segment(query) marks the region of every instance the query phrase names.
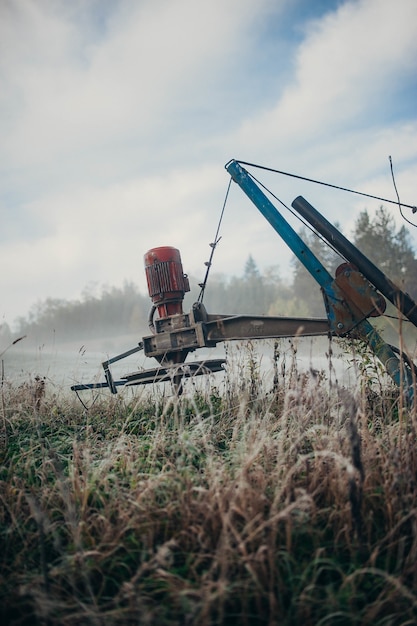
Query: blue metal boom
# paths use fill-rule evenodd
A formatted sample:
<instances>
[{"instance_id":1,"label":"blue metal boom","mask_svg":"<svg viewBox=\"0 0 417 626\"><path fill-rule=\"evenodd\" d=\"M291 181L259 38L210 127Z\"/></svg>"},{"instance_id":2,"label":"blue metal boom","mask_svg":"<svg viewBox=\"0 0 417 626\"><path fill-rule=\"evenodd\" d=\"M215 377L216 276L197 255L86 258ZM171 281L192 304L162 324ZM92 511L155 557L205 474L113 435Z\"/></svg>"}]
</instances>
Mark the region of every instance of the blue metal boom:
<instances>
[{"instance_id":1,"label":"blue metal boom","mask_svg":"<svg viewBox=\"0 0 417 626\"><path fill-rule=\"evenodd\" d=\"M311 275L321 288L327 315L332 333L341 336L347 336L365 341L377 357L383 364L387 372L398 386L403 389L406 400L412 405L415 393L415 382L413 378L413 374L398 357L390 345L385 342L377 331L366 319L371 314L373 309L364 311L361 305L361 298L366 292L371 294L373 302L377 302L378 295L371 285L363 283L364 277L356 278L356 282L350 284L334 278L330 274L263 192L244 168L235 160L231 160L225 166L233 181L237 183L257 208L280 236Z\"/></svg>"}]
</instances>

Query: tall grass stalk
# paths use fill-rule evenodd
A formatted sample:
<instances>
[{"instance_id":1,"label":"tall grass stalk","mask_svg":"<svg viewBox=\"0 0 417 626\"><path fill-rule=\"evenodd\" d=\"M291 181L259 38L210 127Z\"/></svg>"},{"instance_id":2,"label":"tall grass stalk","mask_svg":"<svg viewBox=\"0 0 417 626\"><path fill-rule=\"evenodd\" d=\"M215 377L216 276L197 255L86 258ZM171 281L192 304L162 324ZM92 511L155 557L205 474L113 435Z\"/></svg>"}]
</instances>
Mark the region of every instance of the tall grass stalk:
<instances>
[{"instance_id":1,"label":"tall grass stalk","mask_svg":"<svg viewBox=\"0 0 417 626\"><path fill-rule=\"evenodd\" d=\"M417 460L415 411L401 406L400 393L385 382L376 396L368 388L348 389L332 382L322 372L299 372L294 361L284 372L275 365L272 385L263 377L256 355L250 351L241 360L237 376L230 373L224 392L215 387L215 381L199 387L190 382L181 398L168 397L161 389L138 389L133 397L99 398L88 411L72 400L34 394L33 384L17 388L3 383L4 426L7 436L0 463L1 619L3 624L59 626L159 624L238 625L344 624L417 624Z\"/></svg>"}]
</instances>

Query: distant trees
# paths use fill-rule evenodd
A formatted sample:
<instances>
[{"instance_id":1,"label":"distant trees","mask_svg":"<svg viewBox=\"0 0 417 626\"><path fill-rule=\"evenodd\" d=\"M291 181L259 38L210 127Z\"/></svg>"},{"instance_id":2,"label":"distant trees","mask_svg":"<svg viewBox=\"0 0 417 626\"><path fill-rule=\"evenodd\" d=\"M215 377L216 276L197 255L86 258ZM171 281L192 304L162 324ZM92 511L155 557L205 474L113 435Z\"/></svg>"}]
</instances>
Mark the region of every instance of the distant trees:
<instances>
[{"instance_id":1,"label":"distant trees","mask_svg":"<svg viewBox=\"0 0 417 626\"><path fill-rule=\"evenodd\" d=\"M108 337L126 334L148 334L148 316L151 305L148 295L141 294L133 283L124 283L123 287L103 288L99 294L96 288L85 288L81 300L71 301L49 298L34 305L27 316L18 318L18 333L27 335L29 340L39 343L54 334L57 341L79 340ZM294 306L291 288L280 279L277 267L270 267L262 274L253 258L250 254L244 266L243 276L227 278L223 275L214 275L210 277L203 302L210 313L239 314L298 314L293 310ZM192 287L192 294L187 294L183 309L187 311L198 296L197 281L190 280Z\"/></svg>"},{"instance_id":2,"label":"distant trees","mask_svg":"<svg viewBox=\"0 0 417 626\"><path fill-rule=\"evenodd\" d=\"M371 220L366 210L360 213L353 232L353 241L363 254L369 258L373 263L401 288L407 291L413 298L417 298L417 262L407 229L403 225L396 231L395 222L391 214L382 205Z\"/></svg>"},{"instance_id":3,"label":"distant trees","mask_svg":"<svg viewBox=\"0 0 417 626\"><path fill-rule=\"evenodd\" d=\"M262 275L252 255L249 255L244 267L243 275L239 277L235 276L229 279L222 276L213 276L211 282L209 281L205 300L205 304L209 312L237 314L268 314L278 301L290 301L292 297L291 288L282 282L277 267L270 267Z\"/></svg>"},{"instance_id":4,"label":"distant trees","mask_svg":"<svg viewBox=\"0 0 417 626\"><path fill-rule=\"evenodd\" d=\"M148 315L151 303L147 294L141 294L133 283L125 282L122 287L107 287L100 290L87 288L79 301L70 302L51 298L36 304L25 318L19 318L17 332L37 342L55 332L58 340L78 340L109 337L126 334L136 334L140 336L148 332ZM294 271L292 284L287 284L281 279L277 266L260 271L253 257L249 255L244 266L242 275L229 277L219 274L210 275L203 302L210 313L297 316L326 316L320 288L314 279L298 260L294 260ZM391 279L410 294L412 298L417 299L417 262L408 232L403 225L397 231L394 220L387 210L381 207L372 220L365 209L356 221L351 239L353 243ZM319 259L332 275L343 260L326 243L310 230L302 229L300 235L308 247ZM190 279L192 291L186 295L183 310L187 311L198 296L198 281ZM4 345L10 338L10 329L4 324L0 329L0 337Z\"/></svg>"},{"instance_id":5,"label":"distant trees","mask_svg":"<svg viewBox=\"0 0 417 626\"><path fill-rule=\"evenodd\" d=\"M71 301L49 298L36 304L30 311L27 318L22 317L18 319L18 332L39 343L50 337L53 332L58 341L90 339L119 334L140 333L146 328L148 311L150 307L149 299L141 294L133 283L125 282L121 288L115 287L103 288L99 294L87 289L83 292L82 299L77 301Z\"/></svg>"},{"instance_id":6,"label":"distant trees","mask_svg":"<svg viewBox=\"0 0 417 626\"><path fill-rule=\"evenodd\" d=\"M387 209L381 206L372 220L367 210L362 211L356 221L351 238L352 243L382 271L401 288L406 291L415 299L417 298L417 262L407 229L403 226L397 230L394 219ZM323 301L320 290L310 274L296 258L294 264L293 292L296 299L305 304L310 315L323 315L324 311ZM313 232L302 229L299 234L311 250L329 271L333 276L337 266L344 260Z\"/></svg>"}]
</instances>

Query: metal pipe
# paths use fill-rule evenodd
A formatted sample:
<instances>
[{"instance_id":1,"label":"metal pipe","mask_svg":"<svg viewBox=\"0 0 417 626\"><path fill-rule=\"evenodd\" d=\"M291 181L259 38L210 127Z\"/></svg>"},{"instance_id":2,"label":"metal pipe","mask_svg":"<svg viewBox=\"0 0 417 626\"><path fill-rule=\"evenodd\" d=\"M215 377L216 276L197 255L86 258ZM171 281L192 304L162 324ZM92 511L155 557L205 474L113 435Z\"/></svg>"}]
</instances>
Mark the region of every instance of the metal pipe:
<instances>
[{"instance_id":1,"label":"metal pipe","mask_svg":"<svg viewBox=\"0 0 417 626\"><path fill-rule=\"evenodd\" d=\"M302 196L298 196L292 203L292 207L305 219L337 250L350 262L356 265L359 271L402 313L417 327L417 305L408 294L404 292L396 285L391 280L348 240L310 204Z\"/></svg>"},{"instance_id":2,"label":"metal pipe","mask_svg":"<svg viewBox=\"0 0 417 626\"><path fill-rule=\"evenodd\" d=\"M355 330L358 336L368 343L374 353L384 366L388 374L399 388L403 391L405 399L411 407L413 403L415 395L415 388L413 374L410 369L407 369L405 361L398 358L394 351L393 347L386 343L372 325L366 319L357 326Z\"/></svg>"}]
</instances>

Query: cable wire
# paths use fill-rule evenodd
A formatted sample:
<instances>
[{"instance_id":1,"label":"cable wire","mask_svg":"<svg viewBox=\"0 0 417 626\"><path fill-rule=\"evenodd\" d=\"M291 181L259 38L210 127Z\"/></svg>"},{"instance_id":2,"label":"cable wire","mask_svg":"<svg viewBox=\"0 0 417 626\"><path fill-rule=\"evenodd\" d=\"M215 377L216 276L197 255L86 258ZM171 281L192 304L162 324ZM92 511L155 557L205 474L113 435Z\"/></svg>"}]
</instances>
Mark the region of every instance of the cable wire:
<instances>
[{"instance_id":1,"label":"cable wire","mask_svg":"<svg viewBox=\"0 0 417 626\"><path fill-rule=\"evenodd\" d=\"M288 206L269 189L265 185L249 172L248 171L248 175L261 187L285 208L306 228L309 230L338 256L345 261L347 260L336 248L319 233L307 222L297 213L290 207Z\"/></svg>"},{"instance_id":2,"label":"cable wire","mask_svg":"<svg viewBox=\"0 0 417 626\"><path fill-rule=\"evenodd\" d=\"M402 204L400 201L400 199L396 184L393 168L393 165L391 156L389 156L389 160L392 179L394 188L396 193L398 206L401 216L406 222L415 227L417 227L417 225L415 224L405 217L402 210ZM412 210L413 214L417 211L417 207L413 207Z\"/></svg>"},{"instance_id":3,"label":"cable wire","mask_svg":"<svg viewBox=\"0 0 417 626\"><path fill-rule=\"evenodd\" d=\"M393 204L399 204L399 200L391 200L370 194L353 190L351 189L306 177L275 169L244 161L236 160L237 163L271 172L276 173L308 182L325 186L350 193L351 193ZM412 208L413 212L417 212L417 206L408 204L401 203L402 207ZM416 225L410 223L414 226Z\"/></svg>"},{"instance_id":4,"label":"cable wire","mask_svg":"<svg viewBox=\"0 0 417 626\"><path fill-rule=\"evenodd\" d=\"M230 189L232 180L230 177L222 209L218 223L216 233L213 242L209 244L211 248L211 251L209 259L205 264L207 269L203 282L199 283L200 291L197 302L203 303L204 294L207 283L208 278L215 250L221 238L219 235L221 225Z\"/></svg>"}]
</instances>

